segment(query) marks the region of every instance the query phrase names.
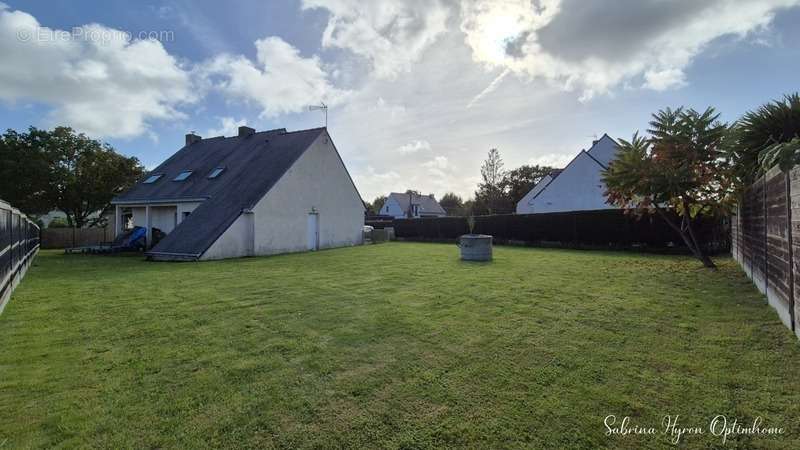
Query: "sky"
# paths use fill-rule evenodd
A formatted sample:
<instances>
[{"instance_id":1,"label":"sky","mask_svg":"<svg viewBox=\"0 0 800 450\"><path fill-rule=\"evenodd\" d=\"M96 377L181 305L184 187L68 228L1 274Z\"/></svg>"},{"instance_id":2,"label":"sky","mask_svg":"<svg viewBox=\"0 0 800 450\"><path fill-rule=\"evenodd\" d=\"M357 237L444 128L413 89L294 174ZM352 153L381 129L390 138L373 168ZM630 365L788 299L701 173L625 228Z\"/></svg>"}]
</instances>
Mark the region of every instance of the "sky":
<instances>
[{"instance_id":1,"label":"sky","mask_svg":"<svg viewBox=\"0 0 800 450\"><path fill-rule=\"evenodd\" d=\"M328 129L364 200L410 188L439 196L448 191L470 198L480 179L480 165L489 149L498 148L508 170L523 164L564 165L603 134L628 139L637 130L645 131L651 113L666 107L716 108L724 121L733 121L746 111L798 89L800 75L800 0L642 0L638 2L561 0L456 1L432 0L175 1L162 2L30 0L23 2L0 0L0 123L5 130L65 125L112 144L121 153L136 157L152 169L184 145L184 135L192 130L205 137L235 135L237 127L305 129L324 125L324 115L307 107L324 101L328 106Z\"/></svg>"}]
</instances>

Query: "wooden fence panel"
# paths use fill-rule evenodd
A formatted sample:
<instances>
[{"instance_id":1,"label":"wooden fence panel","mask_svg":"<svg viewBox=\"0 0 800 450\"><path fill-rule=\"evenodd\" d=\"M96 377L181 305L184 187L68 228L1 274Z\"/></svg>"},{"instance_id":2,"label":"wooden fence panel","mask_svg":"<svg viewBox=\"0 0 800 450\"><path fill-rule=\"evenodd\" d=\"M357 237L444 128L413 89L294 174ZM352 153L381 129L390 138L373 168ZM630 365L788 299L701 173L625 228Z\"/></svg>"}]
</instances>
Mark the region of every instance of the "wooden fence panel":
<instances>
[{"instance_id":1,"label":"wooden fence panel","mask_svg":"<svg viewBox=\"0 0 800 450\"><path fill-rule=\"evenodd\" d=\"M741 205L739 205L732 214L731 221L731 249L732 255L737 262L742 263L742 241L741 218Z\"/></svg>"},{"instance_id":2,"label":"wooden fence panel","mask_svg":"<svg viewBox=\"0 0 800 450\"><path fill-rule=\"evenodd\" d=\"M742 195L731 227L733 255L760 291L766 295L770 305L774 307L784 324L800 336L799 307L800 281L797 276L797 269L800 265L800 184L800 166L786 172L775 167L753 183Z\"/></svg>"},{"instance_id":3,"label":"wooden fence panel","mask_svg":"<svg viewBox=\"0 0 800 450\"><path fill-rule=\"evenodd\" d=\"M744 194L744 210L742 221L744 248L744 256L747 263L746 270L760 291L766 293L765 277L766 273L766 229L765 225L766 221L764 205L764 177L760 177Z\"/></svg>"},{"instance_id":4,"label":"wooden fence panel","mask_svg":"<svg viewBox=\"0 0 800 450\"><path fill-rule=\"evenodd\" d=\"M772 306L777 310L782 320L788 327L792 327L793 301L790 290L792 281L791 266L790 235L788 197L788 182L786 173L775 167L765 175L765 219L766 241L765 253L766 263L765 284L767 297Z\"/></svg>"},{"instance_id":5,"label":"wooden fence panel","mask_svg":"<svg viewBox=\"0 0 800 450\"><path fill-rule=\"evenodd\" d=\"M792 288L794 311L794 329L796 333L800 332L800 276L797 276L797 271L800 266L800 166L792 169L788 172L789 194L789 211L791 251L792 251L792 265L791 270L793 283Z\"/></svg>"},{"instance_id":6,"label":"wooden fence panel","mask_svg":"<svg viewBox=\"0 0 800 450\"><path fill-rule=\"evenodd\" d=\"M42 248L47 249L54 249L89 246L95 246L113 240L113 231L108 227L102 228L49 228L42 230Z\"/></svg>"}]
</instances>

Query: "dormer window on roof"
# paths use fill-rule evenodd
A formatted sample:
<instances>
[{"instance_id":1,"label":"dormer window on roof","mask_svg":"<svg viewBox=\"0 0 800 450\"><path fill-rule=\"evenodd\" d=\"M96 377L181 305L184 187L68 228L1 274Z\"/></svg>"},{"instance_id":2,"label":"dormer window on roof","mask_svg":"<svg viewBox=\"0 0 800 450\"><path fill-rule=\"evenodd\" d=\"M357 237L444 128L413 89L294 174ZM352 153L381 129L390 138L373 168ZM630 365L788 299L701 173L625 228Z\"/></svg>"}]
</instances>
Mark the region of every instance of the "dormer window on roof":
<instances>
[{"instance_id":1,"label":"dormer window on roof","mask_svg":"<svg viewBox=\"0 0 800 450\"><path fill-rule=\"evenodd\" d=\"M209 172L208 179L213 179L218 177L225 169L224 167L218 167L214 168L210 173Z\"/></svg>"},{"instance_id":2,"label":"dormer window on roof","mask_svg":"<svg viewBox=\"0 0 800 450\"><path fill-rule=\"evenodd\" d=\"M163 176L163 174L154 174L152 175L151 175L142 183L147 184L151 184L155 182Z\"/></svg>"},{"instance_id":3,"label":"dormer window on roof","mask_svg":"<svg viewBox=\"0 0 800 450\"><path fill-rule=\"evenodd\" d=\"M172 180L175 181L183 181L187 179L187 178L194 172L190 170L186 170L181 172Z\"/></svg>"}]
</instances>

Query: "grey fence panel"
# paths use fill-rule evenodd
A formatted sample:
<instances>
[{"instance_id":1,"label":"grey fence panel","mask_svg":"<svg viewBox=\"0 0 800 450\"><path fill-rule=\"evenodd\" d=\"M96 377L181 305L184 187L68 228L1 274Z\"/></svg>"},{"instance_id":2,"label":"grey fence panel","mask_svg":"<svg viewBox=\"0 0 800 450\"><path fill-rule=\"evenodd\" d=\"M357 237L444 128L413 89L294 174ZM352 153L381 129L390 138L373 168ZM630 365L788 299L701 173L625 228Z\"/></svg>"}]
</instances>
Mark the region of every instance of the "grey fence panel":
<instances>
[{"instance_id":1,"label":"grey fence panel","mask_svg":"<svg viewBox=\"0 0 800 450\"><path fill-rule=\"evenodd\" d=\"M0 311L1 313L9 299L14 288L18 285L39 248L39 228L22 213L4 201L0 200Z\"/></svg>"}]
</instances>

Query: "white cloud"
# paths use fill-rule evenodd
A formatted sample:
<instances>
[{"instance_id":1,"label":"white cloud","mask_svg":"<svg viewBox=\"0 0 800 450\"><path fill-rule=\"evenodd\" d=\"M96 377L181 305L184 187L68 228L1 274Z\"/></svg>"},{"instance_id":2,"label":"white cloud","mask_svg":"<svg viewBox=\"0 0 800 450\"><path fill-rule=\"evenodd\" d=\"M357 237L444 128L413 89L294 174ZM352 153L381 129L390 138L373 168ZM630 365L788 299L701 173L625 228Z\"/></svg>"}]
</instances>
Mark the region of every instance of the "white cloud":
<instances>
[{"instance_id":1,"label":"white cloud","mask_svg":"<svg viewBox=\"0 0 800 450\"><path fill-rule=\"evenodd\" d=\"M33 16L24 12L11 10L0 3L0 54L4 58L0 68L0 99L10 102L25 101L42 102L52 107L47 125L68 125L97 137L131 137L146 133L150 123L157 120L179 119L185 116L178 110L180 105L197 101L189 74L156 40L133 40L121 31L95 24L85 25L69 31L52 29L41 26Z\"/></svg>"},{"instance_id":2,"label":"white cloud","mask_svg":"<svg viewBox=\"0 0 800 450\"><path fill-rule=\"evenodd\" d=\"M652 70L648 70L644 75L645 82L643 87L659 91L684 86L686 83L684 72L678 68L672 68L659 71Z\"/></svg>"},{"instance_id":3,"label":"white cloud","mask_svg":"<svg viewBox=\"0 0 800 450\"><path fill-rule=\"evenodd\" d=\"M411 142L403 145L398 148L397 151L403 154L411 154L416 153L422 151L430 151L431 147L429 142L424 140L415 140Z\"/></svg>"},{"instance_id":4,"label":"white cloud","mask_svg":"<svg viewBox=\"0 0 800 450\"><path fill-rule=\"evenodd\" d=\"M391 192L396 191L404 191L407 180L402 177L399 173L393 170L382 172L377 170L372 166L367 166L365 171L354 170L351 172L354 177L360 193L364 196L364 200L372 199L380 195L386 195Z\"/></svg>"},{"instance_id":5,"label":"white cloud","mask_svg":"<svg viewBox=\"0 0 800 450\"><path fill-rule=\"evenodd\" d=\"M245 119L241 119L237 120L232 117L219 117L220 126L217 128L212 128L207 130L204 136L208 137L223 136L233 136L238 134L238 127L246 125Z\"/></svg>"},{"instance_id":6,"label":"white cloud","mask_svg":"<svg viewBox=\"0 0 800 450\"><path fill-rule=\"evenodd\" d=\"M448 166L448 159L444 156L440 155L429 161L423 163L423 166L430 168L441 169L446 169Z\"/></svg>"},{"instance_id":7,"label":"white cloud","mask_svg":"<svg viewBox=\"0 0 800 450\"><path fill-rule=\"evenodd\" d=\"M583 100L608 92L619 84L643 79L642 87L659 90L682 86L686 83L683 71L710 42L722 36L743 37L768 25L777 10L799 4L799 0L753 0L745 2L733 0L718 0L697 2L693 0L632 2L563 0L511 0L502 2L480 1L462 1L461 28L474 59L490 70L500 67L526 77L548 80L568 90L581 90Z\"/></svg>"},{"instance_id":8,"label":"white cloud","mask_svg":"<svg viewBox=\"0 0 800 450\"><path fill-rule=\"evenodd\" d=\"M577 154L550 153L534 156L528 160L528 164L533 165L547 166L555 168L564 168Z\"/></svg>"},{"instance_id":9,"label":"white cloud","mask_svg":"<svg viewBox=\"0 0 800 450\"><path fill-rule=\"evenodd\" d=\"M257 55L255 63L242 55L236 56L225 54L217 56L200 68L199 74L215 88L232 98L261 106L263 117L272 117L282 114L304 111L309 105L317 104L321 101L334 105L342 99L347 93L336 88L329 82L327 74L317 56L305 58L300 55L298 50L278 37L269 37L255 41Z\"/></svg>"},{"instance_id":10,"label":"white cloud","mask_svg":"<svg viewBox=\"0 0 800 450\"><path fill-rule=\"evenodd\" d=\"M438 0L415 0L411 1L381 0L365 1L353 0L303 0L303 9L324 8L330 12L329 20L323 35L322 44L326 47L333 47L346 49L368 60L372 66L376 75L382 78L394 78L400 73L410 70L412 64L418 60L420 56L446 29L447 20L450 14L450 8Z\"/></svg>"}]
</instances>

